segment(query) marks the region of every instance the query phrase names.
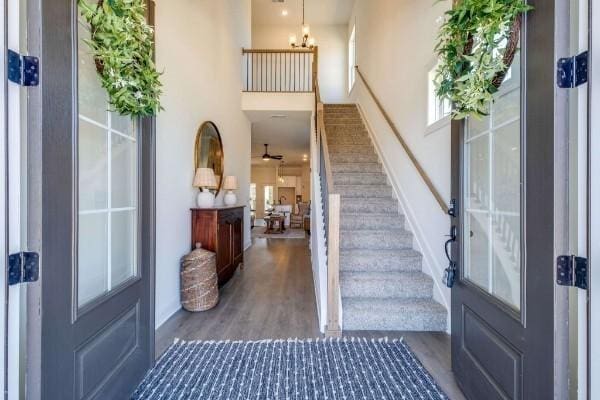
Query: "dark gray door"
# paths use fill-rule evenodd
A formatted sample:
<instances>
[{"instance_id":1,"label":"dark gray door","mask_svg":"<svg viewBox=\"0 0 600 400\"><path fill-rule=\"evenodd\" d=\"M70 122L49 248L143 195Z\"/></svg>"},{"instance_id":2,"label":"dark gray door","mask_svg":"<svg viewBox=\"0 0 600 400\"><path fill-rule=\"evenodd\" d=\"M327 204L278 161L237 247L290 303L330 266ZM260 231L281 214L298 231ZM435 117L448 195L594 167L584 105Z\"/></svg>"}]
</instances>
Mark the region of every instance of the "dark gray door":
<instances>
[{"instance_id":1,"label":"dark gray door","mask_svg":"<svg viewBox=\"0 0 600 400\"><path fill-rule=\"evenodd\" d=\"M75 0L50 0L42 2L41 62L42 92L42 303L41 391L43 399L127 399L154 361L154 311L153 307L154 241L154 132L152 119L134 120L109 112L105 91L101 88L90 51L84 41L90 37L90 28L80 17Z\"/></svg>"},{"instance_id":2,"label":"dark gray door","mask_svg":"<svg viewBox=\"0 0 600 400\"><path fill-rule=\"evenodd\" d=\"M520 51L486 118L452 123L453 174L453 198L457 199L458 214L452 221L458 235L452 252L459 269L459 278L452 291L452 365L457 381L469 399L554 399L554 166L554 37L555 15L554 2L530 1L535 8L524 20Z\"/></svg>"}]
</instances>

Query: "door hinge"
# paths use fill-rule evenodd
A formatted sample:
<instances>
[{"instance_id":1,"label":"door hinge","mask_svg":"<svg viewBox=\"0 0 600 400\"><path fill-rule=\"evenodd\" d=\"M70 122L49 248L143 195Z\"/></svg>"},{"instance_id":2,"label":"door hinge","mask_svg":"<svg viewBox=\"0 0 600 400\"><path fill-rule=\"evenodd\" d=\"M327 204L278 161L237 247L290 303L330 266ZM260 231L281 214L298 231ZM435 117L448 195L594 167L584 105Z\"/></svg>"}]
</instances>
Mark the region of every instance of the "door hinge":
<instances>
[{"instance_id":1,"label":"door hinge","mask_svg":"<svg viewBox=\"0 0 600 400\"><path fill-rule=\"evenodd\" d=\"M588 288L588 260L585 258L572 255L562 255L557 258L557 284L563 286L572 286L587 290Z\"/></svg>"},{"instance_id":2,"label":"door hinge","mask_svg":"<svg viewBox=\"0 0 600 400\"><path fill-rule=\"evenodd\" d=\"M8 67L7 75L9 80L19 85L28 87L31 86L38 86L39 82L39 58L32 56L22 56L18 53L12 50L8 50Z\"/></svg>"},{"instance_id":3,"label":"door hinge","mask_svg":"<svg viewBox=\"0 0 600 400\"><path fill-rule=\"evenodd\" d=\"M9 255L8 270L8 284L11 285L22 283L34 282L38 280L39 276L39 254L35 252L22 252Z\"/></svg>"},{"instance_id":4,"label":"door hinge","mask_svg":"<svg viewBox=\"0 0 600 400\"><path fill-rule=\"evenodd\" d=\"M560 88L574 88L588 81L588 50L575 56L567 58L560 58L557 62L557 86Z\"/></svg>"}]
</instances>

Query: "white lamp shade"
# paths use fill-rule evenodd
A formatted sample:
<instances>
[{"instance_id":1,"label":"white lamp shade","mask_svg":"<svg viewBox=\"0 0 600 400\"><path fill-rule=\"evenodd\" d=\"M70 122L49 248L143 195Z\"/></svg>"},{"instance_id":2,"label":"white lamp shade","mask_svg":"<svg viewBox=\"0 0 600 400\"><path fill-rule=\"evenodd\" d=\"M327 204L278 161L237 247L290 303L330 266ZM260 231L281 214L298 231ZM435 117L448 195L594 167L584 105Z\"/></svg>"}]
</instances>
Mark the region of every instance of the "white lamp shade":
<instances>
[{"instance_id":1,"label":"white lamp shade","mask_svg":"<svg viewBox=\"0 0 600 400\"><path fill-rule=\"evenodd\" d=\"M294 44L295 46L297 42L297 38L296 35L290 35L289 40L289 44L293 46Z\"/></svg>"},{"instance_id":2,"label":"white lamp shade","mask_svg":"<svg viewBox=\"0 0 600 400\"><path fill-rule=\"evenodd\" d=\"M194 187L207 188L217 188L217 184L215 176L213 169L209 168L198 168L195 175L193 185Z\"/></svg>"},{"instance_id":3,"label":"white lamp shade","mask_svg":"<svg viewBox=\"0 0 600 400\"><path fill-rule=\"evenodd\" d=\"M224 182L223 186L224 190L234 190L238 189L237 178L234 176L226 176Z\"/></svg>"},{"instance_id":4,"label":"white lamp shade","mask_svg":"<svg viewBox=\"0 0 600 400\"><path fill-rule=\"evenodd\" d=\"M303 25L302 28L302 32L304 36L308 36L310 33L310 29L309 25Z\"/></svg>"}]
</instances>

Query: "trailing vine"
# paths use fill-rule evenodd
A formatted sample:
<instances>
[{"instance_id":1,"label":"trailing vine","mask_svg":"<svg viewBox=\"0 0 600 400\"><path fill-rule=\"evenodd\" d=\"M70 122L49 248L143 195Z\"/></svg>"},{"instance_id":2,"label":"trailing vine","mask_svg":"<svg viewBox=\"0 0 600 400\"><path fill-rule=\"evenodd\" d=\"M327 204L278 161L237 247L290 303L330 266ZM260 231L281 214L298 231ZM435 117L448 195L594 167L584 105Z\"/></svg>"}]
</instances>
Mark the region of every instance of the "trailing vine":
<instances>
[{"instance_id":1,"label":"trailing vine","mask_svg":"<svg viewBox=\"0 0 600 400\"><path fill-rule=\"evenodd\" d=\"M513 60L519 42L522 14L532 9L524 0L457 0L452 9L446 12L443 23L440 29L436 48L440 61L436 75L437 95L452 102L453 106L452 117L458 120L471 115L479 117L487 115L493 96L498 90Z\"/></svg>"},{"instance_id":2,"label":"trailing vine","mask_svg":"<svg viewBox=\"0 0 600 400\"><path fill-rule=\"evenodd\" d=\"M129 115L133 117L154 115L161 109L160 102L161 89L160 74L156 69L153 59L153 28L146 23L144 0L100 0L92 5L85 0L78 0L82 15L91 27L91 40L85 40L92 51L102 86L107 92L111 109L122 115Z\"/></svg>"}]
</instances>

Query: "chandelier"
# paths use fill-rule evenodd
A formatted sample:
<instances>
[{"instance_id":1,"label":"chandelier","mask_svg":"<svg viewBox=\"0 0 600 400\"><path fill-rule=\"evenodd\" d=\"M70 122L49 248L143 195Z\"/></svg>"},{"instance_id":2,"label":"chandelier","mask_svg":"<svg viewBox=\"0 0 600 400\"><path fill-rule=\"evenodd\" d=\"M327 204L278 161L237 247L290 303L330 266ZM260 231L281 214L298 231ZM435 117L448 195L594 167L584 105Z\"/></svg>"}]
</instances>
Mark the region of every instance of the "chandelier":
<instances>
[{"instance_id":1,"label":"chandelier","mask_svg":"<svg viewBox=\"0 0 600 400\"><path fill-rule=\"evenodd\" d=\"M310 29L309 25L305 24L305 7L304 0L302 0L302 23L301 27L302 37L302 41L299 45L295 34L291 34L289 38L289 43L292 48L307 48L311 49L315 47L315 39L312 37L310 37Z\"/></svg>"}]
</instances>

